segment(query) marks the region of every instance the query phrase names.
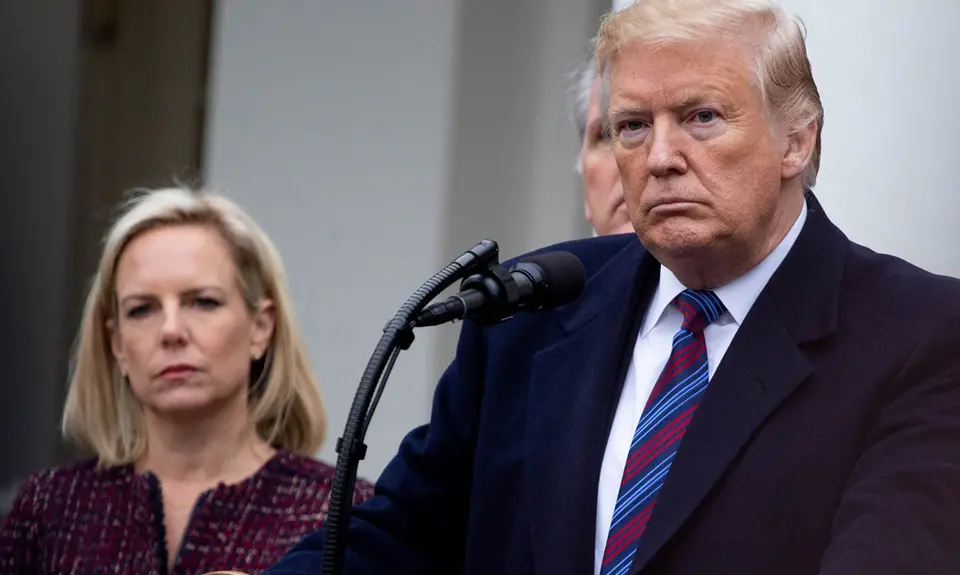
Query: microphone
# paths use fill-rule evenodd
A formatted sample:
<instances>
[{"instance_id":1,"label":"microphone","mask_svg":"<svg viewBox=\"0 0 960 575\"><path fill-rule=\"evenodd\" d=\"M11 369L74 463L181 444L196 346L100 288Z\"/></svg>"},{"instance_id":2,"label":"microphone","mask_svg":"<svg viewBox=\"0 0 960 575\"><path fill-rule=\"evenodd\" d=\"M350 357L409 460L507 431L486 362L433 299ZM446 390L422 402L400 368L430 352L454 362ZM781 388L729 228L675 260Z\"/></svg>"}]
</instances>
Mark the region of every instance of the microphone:
<instances>
[{"instance_id":1,"label":"microphone","mask_svg":"<svg viewBox=\"0 0 960 575\"><path fill-rule=\"evenodd\" d=\"M416 319L415 327L434 326L453 321L471 318L485 325L496 324L511 318L516 312L535 311L561 306L578 298L583 290L586 275L581 260L567 251L553 251L530 256L518 262L508 270L500 266L493 266L487 271L469 276L461 283L461 291L457 294L425 308Z\"/></svg>"}]
</instances>

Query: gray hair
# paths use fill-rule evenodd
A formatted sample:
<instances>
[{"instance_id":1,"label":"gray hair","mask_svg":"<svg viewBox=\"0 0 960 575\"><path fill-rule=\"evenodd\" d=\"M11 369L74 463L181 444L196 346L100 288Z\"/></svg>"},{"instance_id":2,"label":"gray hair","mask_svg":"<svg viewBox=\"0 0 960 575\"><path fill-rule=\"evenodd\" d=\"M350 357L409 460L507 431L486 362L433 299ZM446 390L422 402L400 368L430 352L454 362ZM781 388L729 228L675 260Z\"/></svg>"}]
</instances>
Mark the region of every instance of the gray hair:
<instances>
[{"instance_id":1,"label":"gray hair","mask_svg":"<svg viewBox=\"0 0 960 575\"><path fill-rule=\"evenodd\" d=\"M573 81L569 90L572 112L572 119L577 129L581 142L585 136L586 125L591 89L597 73L596 56L596 37L590 40L590 46L587 55L577 68L571 75Z\"/></svg>"},{"instance_id":2,"label":"gray hair","mask_svg":"<svg viewBox=\"0 0 960 575\"><path fill-rule=\"evenodd\" d=\"M597 73L596 50L596 36L591 39L587 55L571 75L572 82L568 92L571 111L571 118L577 130L581 145L586 135L586 127L591 91ZM575 167L577 174L582 174L579 150Z\"/></svg>"}]
</instances>

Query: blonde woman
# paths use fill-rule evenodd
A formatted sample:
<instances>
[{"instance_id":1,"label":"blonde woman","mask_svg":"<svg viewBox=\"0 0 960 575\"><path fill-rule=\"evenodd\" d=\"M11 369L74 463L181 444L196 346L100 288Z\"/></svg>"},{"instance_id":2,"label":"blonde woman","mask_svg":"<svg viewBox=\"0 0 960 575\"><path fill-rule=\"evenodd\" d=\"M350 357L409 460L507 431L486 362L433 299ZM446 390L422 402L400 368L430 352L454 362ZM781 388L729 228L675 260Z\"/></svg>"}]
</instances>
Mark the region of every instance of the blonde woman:
<instances>
[{"instance_id":1,"label":"blonde woman","mask_svg":"<svg viewBox=\"0 0 960 575\"><path fill-rule=\"evenodd\" d=\"M312 458L325 437L325 409L294 318L282 263L274 246L253 220L234 203L221 196L184 189L163 189L135 196L106 237L102 257L84 309L63 420L64 433L94 457L75 465L34 474L25 482L0 532L0 573L65 575L108 571L120 574L187 574L226 568L254 572L271 565L305 535L324 523L333 468ZM364 500L372 494L371 484L360 480L354 501Z\"/></svg>"}]
</instances>

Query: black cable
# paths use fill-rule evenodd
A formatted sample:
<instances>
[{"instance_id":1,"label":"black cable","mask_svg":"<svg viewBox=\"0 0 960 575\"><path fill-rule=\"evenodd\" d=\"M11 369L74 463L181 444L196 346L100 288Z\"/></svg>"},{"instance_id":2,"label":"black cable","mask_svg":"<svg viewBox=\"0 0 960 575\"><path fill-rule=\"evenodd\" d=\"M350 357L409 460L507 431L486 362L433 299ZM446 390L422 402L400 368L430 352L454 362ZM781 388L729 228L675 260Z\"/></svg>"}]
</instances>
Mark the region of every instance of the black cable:
<instances>
[{"instance_id":1,"label":"black cable","mask_svg":"<svg viewBox=\"0 0 960 575\"><path fill-rule=\"evenodd\" d=\"M402 348L398 346L392 352L380 381L377 386L374 396L369 409L366 415L361 435L365 436L372 418L386 385L386 383Z\"/></svg>"}]
</instances>

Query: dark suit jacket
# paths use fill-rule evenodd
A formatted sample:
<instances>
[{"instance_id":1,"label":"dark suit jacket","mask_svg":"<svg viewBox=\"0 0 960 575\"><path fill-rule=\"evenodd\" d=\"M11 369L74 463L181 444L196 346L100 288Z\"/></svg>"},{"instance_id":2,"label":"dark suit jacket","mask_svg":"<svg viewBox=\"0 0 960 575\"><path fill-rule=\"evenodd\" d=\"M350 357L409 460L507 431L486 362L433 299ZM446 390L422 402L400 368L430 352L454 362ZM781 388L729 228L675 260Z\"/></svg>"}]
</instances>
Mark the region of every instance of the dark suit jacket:
<instances>
[{"instance_id":1,"label":"dark suit jacket","mask_svg":"<svg viewBox=\"0 0 960 575\"><path fill-rule=\"evenodd\" d=\"M667 575L888 575L960 574L960 282L928 273L902 261L853 244L830 222L813 196L808 194L809 217L798 240L745 319L714 376L677 455L635 559L632 573ZM438 385L430 424L412 431L378 481L376 497L353 510L347 573L592 574L598 478L605 444L639 321L658 279L659 266L632 235L578 241L554 246L580 256L589 276L583 297L562 309L520 317L486 330L464 323L456 357ZM323 536L321 532L302 541L270 574L318 573Z\"/></svg>"}]
</instances>

